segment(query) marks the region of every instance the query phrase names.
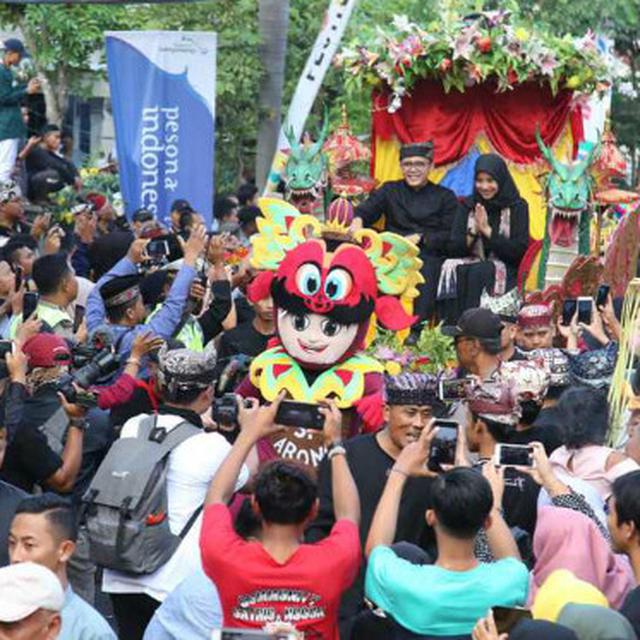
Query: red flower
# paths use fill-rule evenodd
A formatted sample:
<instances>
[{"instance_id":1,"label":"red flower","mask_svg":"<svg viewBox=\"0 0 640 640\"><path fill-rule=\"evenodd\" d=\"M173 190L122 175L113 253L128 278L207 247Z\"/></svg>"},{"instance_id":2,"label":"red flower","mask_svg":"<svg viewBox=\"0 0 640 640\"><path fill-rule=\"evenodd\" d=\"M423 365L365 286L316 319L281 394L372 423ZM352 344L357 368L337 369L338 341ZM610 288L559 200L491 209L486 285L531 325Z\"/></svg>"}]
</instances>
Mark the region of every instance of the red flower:
<instances>
[{"instance_id":1,"label":"red flower","mask_svg":"<svg viewBox=\"0 0 640 640\"><path fill-rule=\"evenodd\" d=\"M516 72L513 68L508 69L507 78L508 83L512 85L517 83L518 81L518 76Z\"/></svg>"},{"instance_id":2,"label":"red flower","mask_svg":"<svg viewBox=\"0 0 640 640\"><path fill-rule=\"evenodd\" d=\"M415 361L417 365L426 365L430 363L431 361L429 357L426 356L422 356L418 358Z\"/></svg>"},{"instance_id":3,"label":"red flower","mask_svg":"<svg viewBox=\"0 0 640 640\"><path fill-rule=\"evenodd\" d=\"M444 58L439 67L440 71L444 73L448 72L451 68L453 63L451 59L448 58Z\"/></svg>"},{"instance_id":4,"label":"red flower","mask_svg":"<svg viewBox=\"0 0 640 640\"><path fill-rule=\"evenodd\" d=\"M490 52L492 48L492 42L490 36L484 36L476 40L476 46L481 53L485 54Z\"/></svg>"}]
</instances>

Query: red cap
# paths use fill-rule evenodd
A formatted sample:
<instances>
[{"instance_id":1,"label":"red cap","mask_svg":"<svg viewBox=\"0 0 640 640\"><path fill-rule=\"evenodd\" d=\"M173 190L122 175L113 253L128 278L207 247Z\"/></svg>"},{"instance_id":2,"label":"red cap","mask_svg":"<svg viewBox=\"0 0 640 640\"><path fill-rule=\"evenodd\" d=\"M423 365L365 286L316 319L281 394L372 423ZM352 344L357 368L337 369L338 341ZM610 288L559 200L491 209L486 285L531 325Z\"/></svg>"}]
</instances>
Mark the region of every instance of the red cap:
<instances>
[{"instance_id":1,"label":"red cap","mask_svg":"<svg viewBox=\"0 0 640 640\"><path fill-rule=\"evenodd\" d=\"M71 352L67 343L63 338L57 335L49 333L40 333L27 340L23 346L23 351L29 358L29 368L41 367L50 368L50 367L67 365L71 363Z\"/></svg>"}]
</instances>

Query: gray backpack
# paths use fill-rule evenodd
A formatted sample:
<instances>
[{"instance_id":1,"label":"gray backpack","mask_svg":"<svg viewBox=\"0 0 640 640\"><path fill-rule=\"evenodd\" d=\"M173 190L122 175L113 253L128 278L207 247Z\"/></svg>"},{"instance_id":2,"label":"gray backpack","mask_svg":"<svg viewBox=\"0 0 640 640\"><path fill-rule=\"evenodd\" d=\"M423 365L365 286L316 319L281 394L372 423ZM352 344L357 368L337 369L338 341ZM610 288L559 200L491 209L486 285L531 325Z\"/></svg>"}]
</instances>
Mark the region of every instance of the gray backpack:
<instances>
[{"instance_id":1,"label":"gray backpack","mask_svg":"<svg viewBox=\"0 0 640 640\"><path fill-rule=\"evenodd\" d=\"M200 513L202 506L196 510L178 535L171 533L169 525L166 481L169 453L189 437L199 434L202 430L185 421L169 430L157 425L157 415L144 417L139 423L137 438L121 438L115 441L100 466L83 499L84 522L89 538L91 559L99 566L136 575L152 573L168 561Z\"/></svg>"}]
</instances>

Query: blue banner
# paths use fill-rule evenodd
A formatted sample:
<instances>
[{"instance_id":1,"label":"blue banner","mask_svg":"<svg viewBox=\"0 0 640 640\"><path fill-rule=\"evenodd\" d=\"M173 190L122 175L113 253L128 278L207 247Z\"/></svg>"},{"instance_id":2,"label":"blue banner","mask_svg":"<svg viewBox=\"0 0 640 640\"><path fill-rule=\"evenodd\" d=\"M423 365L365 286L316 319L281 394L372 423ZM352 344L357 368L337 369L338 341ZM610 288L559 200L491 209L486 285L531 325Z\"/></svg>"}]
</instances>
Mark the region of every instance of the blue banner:
<instances>
[{"instance_id":1,"label":"blue banner","mask_svg":"<svg viewBox=\"0 0 640 640\"><path fill-rule=\"evenodd\" d=\"M188 32L107 32L106 39L108 71L116 135L116 144L121 186L127 216L140 207L150 209L160 221L167 221L172 201L184 198L211 226L214 188L214 141L216 62L216 35L212 33Z\"/></svg>"}]
</instances>

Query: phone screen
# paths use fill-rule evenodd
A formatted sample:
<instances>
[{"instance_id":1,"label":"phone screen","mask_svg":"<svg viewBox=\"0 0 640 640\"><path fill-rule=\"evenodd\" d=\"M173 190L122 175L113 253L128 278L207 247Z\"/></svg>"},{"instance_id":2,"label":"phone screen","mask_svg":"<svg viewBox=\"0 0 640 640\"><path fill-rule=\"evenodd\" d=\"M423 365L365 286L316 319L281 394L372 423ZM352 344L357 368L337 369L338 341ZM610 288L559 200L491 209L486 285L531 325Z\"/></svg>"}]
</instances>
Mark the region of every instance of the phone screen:
<instances>
[{"instance_id":1,"label":"phone screen","mask_svg":"<svg viewBox=\"0 0 640 640\"><path fill-rule=\"evenodd\" d=\"M441 400L455 400L464 399L466 396L466 391L470 381L468 378L461 378L459 379L454 379L448 380L442 378L439 382L439 396Z\"/></svg>"},{"instance_id":2,"label":"phone screen","mask_svg":"<svg viewBox=\"0 0 640 640\"><path fill-rule=\"evenodd\" d=\"M580 298L577 303L578 305L578 322L587 325L591 324L592 318L592 314L593 300L586 298Z\"/></svg>"},{"instance_id":3,"label":"phone screen","mask_svg":"<svg viewBox=\"0 0 640 640\"><path fill-rule=\"evenodd\" d=\"M23 270L21 266L17 265L14 267L15 279L15 291L19 291L22 285L23 275Z\"/></svg>"},{"instance_id":4,"label":"phone screen","mask_svg":"<svg viewBox=\"0 0 640 640\"><path fill-rule=\"evenodd\" d=\"M610 288L609 284L603 284L599 286L596 298L596 308L604 307L606 305L609 294Z\"/></svg>"},{"instance_id":5,"label":"phone screen","mask_svg":"<svg viewBox=\"0 0 640 640\"><path fill-rule=\"evenodd\" d=\"M168 256L170 252L168 242L165 240L154 239L149 242L146 247L146 251L148 256L152 258L158 258Z\"/></svg>"},{"instance_id":6,"label":"phone screen","mask_svg":"<svg viewBox=\"0 0 640 640\"><path fill-rule=\"evenodd\" d=\"M532 614L530 610L521 608L516 608L496 606L492 608L495 622L499 634L510 633L519 621L526 619L532 619Z\"/></svg>"},{"instance_id":7,"label":"phone screen","mask_svg":"<svg viewBox=\"0 0 640 640\"><path fill-rule=\"evenodd\" d=\"M301 428L321 430L324 425L324 416L319 410L319 405L309 403L288 401L284 401L279 405L275 420L276 424Z\"/></svg>"},{"instance_id":8,"label":"phone screen","mask_svg":"<svg viewBox=\"0 0 640 640\"><path fill-rule=\"evenodd\" d=\"M569 326L576 312L577 306L577 301L574 297L570 299L565 299L563 304L562 317L562 322L563 326Z\"/></svg>"},{"instance_id":9,"label":"phone screen","mask_svg":"<svg viewBox=\"0 0 640 640\"><path fill-rule=\"evenodd\" d=\"M38 293L32 292L28 292L24 294L23 305L23 321L31 317L35 311L38 304Z\"/></svg>"},{"instance_id":10,"label":"phone screen","mask_svg":"<svg viewBox=\"0 0 640 640\"><path fill-rule=\"evenodd\" d=\"M75 310L73 330L75 334L79 329L83 321L85 314L85 308L80 305L76 305Z\"/></svg>"},{"instance_id":11,"label":"phone screen","mask_svg":"<svg viewBox=\"0 0 640 640\"><path fill-rule=\"evenodd\" d=\"M455 457L458 434L458 423L446 420L436 420L435 426L439 429L431 443L428 463L429 469L436 471L440 471L443 465L453 465L455 462Z\"/></svg>"},{"instance_id":12,"label":"phone screen","mask_svg":"<svg viewBox=\"0 0 640 640\"><path fill-rule=\"evenodd\" d=\"M514 466L529 467L533 466L533 452L532 448L526 445L510 445L502 444L500 446L499 465L504 466Z\"/></svg>"}]
</instances>

